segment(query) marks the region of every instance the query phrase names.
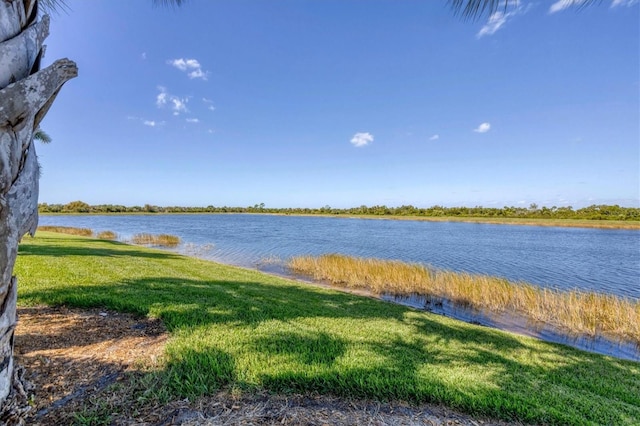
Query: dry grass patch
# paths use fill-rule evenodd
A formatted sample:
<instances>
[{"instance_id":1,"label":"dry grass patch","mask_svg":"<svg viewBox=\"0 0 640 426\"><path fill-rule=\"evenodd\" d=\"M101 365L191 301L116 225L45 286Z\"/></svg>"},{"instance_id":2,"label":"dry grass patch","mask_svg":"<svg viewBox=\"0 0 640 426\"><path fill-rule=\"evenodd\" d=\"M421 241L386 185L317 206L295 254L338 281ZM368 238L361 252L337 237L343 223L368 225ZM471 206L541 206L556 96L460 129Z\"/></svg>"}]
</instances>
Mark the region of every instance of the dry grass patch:
<instances>
[{"instance_id":1,"label":"dry grass patch","mask_svg":"<svg viewBox=\"0 0 640 426\"><path fill-rule=\"evenodd\" d=\"M61 226L39 226L37 231L44 231L60 233L89 237L93 236L93 230L86 228L81 228Z\"/></svg>"},{"instance_id":2,"label":"dry grass patch","mask_svg":"<svg viewBox=\"0 0 640 426\"><path fill-rule=\"evenodd\" d=\"M166 234L155 235L147 233L141 233L133 236L131 240L132 243L142 245L160 246L163 247L175 247L180 244L180 238L176 236L172 235Z\"/></svg>"},{"instance_id":3,"label":"dry grass patch","mask_svg":"<svg viewBox=\"0 0 640 426\"><path fill-rule=\"evenodd\" d=\"M115 232L107 230L108 231L103 231L98 233L97 236L98 239L107 240L117 240L118 236Z\"/></svg>"},{"instance_id":4,"label":"dry grass patch","mask_svg":"<svg viewBox=\"0 0 640 426\"><path fill-rule=\"evenodd\" d=\"M307 256L292 258L287 265L294 272L310 276L317 280L326 280L333 284L350 288L363 288L378 294L385 293L408 296L415 294L446 299L456 303L494 312L515 312L530 319L554 325L573 332L586 334L591 336L600 335L640 344L640 302L610 295L572 291L565 292L543 288L525 283L514 283L502 278L434 270L419 264L404 263L399 261L358 258L332 254L318 257Z\"/></svg>"}]
</instances>

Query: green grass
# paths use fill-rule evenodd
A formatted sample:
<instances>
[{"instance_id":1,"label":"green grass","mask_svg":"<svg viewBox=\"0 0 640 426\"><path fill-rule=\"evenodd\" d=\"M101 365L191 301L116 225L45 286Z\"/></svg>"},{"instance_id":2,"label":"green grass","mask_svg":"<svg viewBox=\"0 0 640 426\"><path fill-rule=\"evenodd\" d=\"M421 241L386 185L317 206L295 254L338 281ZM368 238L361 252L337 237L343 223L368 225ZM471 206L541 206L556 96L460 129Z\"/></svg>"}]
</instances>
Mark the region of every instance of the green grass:
<instances>
[{"instance_id":1,"label":"green grass","mask_svg":"<svg viewBox=\"0 0 640 426\"><path fill-rule=\"evenodd\" d=\"M162 318L172 335L166 350L166 361L158 375L163 392L182 397L193 397L226 388L248 392L265 389L272 392L314 392L352 397L441 403L470 413L534 423L563 424L637 424L640 417L640 364L606 357L474 325L380 301L319 288L249 270L231 267L123 243L41 232L36 239L24 238L15 271L20 278L19 303L23 305L44 303L102 307Z\"/></svg>"}]
</instances>

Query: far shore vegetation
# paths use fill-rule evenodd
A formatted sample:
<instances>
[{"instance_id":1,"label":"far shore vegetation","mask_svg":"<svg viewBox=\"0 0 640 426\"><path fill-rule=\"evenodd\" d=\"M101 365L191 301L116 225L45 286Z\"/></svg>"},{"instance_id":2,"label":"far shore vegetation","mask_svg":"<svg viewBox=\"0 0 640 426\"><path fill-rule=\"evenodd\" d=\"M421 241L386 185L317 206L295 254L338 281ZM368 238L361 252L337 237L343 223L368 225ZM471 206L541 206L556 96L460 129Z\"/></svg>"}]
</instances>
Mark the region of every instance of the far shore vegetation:
<instances>
[{"instance_id":1,"label":"far shore vegetation","mask_svg":"<svg viewBox=\"0 0 640 426\"><path fill-rule=\"evenodd\" d=\"M444 299L460 305L486 311L521 315L530 321L548 324L579 335L600 336L615 340L632 342L640 347L640 301L621 298L614 295L575 291L562 291L544 288L525 283L514 283L502 278L432 269L421 264L387 260L353 257L335 254L319 256L301 256L290 259L286 265L291 271L347 288L368 290L375 294L389 294L399 296L421 295L438 303Z\"/></svg>"},{"instance_id":2,"label":"far shore vegetation","mask_svg":"<svg viewBox=\"0 0 640 426\"><path fill-rule=\"evenodd\" d=\"M143 206L104 205L90 205L81 201L74 201L66 204L39 204L39 213L44 214L118 214L197 213L240 213L294 215L316 215L342 217L378 218L439 221L460 221L480 223L511 224L546 226L594 227L605 228L640 229L640 208L611 205L594 205L574 210L571 206L565 207L549 207L532 204L528 207L504 207L500 208L474 207L452 207L434 206L427 208L419 208L407 204L399 207L375 206L364 206L342 209L326 206L319 208L269 208L262 204L246 207L210 206L204 207L181 207L177 206L161 207L147 204Z\"/></svg>"},{"instance_id":3,"label":"far shore vegetation","mask_svg":"<svg viewBox=\"0 0 640 426\"><path fill-rule=\"evenodd\" d=\"M253 393L324 395L379 401L401 401L418 405L423 402L437 403L475 415L531 424L569 425L596 424L632 425L640 418L640 364L583 351L464 322L394 304L261 273L150 248L73 235L39 232L35 238L25 237L21 243L15 272L20 278L18 303L22 306L45 305L101 308L161 319L171 334L161 361L148 375L147 385L130 398L129 410L160 405L176 400L214 394L222 389L237 395ZM108 397L88 401L82 415L97 419L94 424L110 424L113 403ZM113 386L128 386L126 379Z\"/></svg>"}]
</instances>

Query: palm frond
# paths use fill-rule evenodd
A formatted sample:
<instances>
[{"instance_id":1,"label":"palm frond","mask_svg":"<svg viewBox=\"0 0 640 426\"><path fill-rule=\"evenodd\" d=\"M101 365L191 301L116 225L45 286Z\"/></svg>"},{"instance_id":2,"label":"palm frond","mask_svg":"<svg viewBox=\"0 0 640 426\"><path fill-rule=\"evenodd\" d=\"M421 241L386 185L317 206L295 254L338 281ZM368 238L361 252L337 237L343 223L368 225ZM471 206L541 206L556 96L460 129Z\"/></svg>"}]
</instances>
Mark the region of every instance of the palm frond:
<instances>
[{"instance_id":1,"label":"palm frond","mask_svg":"<svg viewBox=\"0 0 640 426\"><path fill-rule=\"evenodd\" d=\"M34 132L33 137L33 139L36 140L40 141L42 143L46 144L51 143L52 139L46 132L39 128Z\"/></svg>"},{"instance_id":2,"label":"palm frond","mask_svg":"<svg viewBox=\"0 0 640 426\"><path fill-rule=\"evenodd\" d=\"M521 0L448 0L455 14L462 16L465 19L478 19L483 16L490 15L501 10L507 11L509 8L518 6ZM565 0L569 1L571 6L581 9L594 3L600 3L602 0Z\"/></svg>"},{"instance_id":3,"label":"palm frond","mask_svg":"<svg viewBox=\"0 0 640 426\"><path fill-rule=\"evenodd\" d=\"M490 15L502 8L506 10L511 5L516 5L520 0L449 0L454 13L459 15L466 19L478 19L485 15Z\"/></svg>"},{"instance_id":4,"label":"palm frond","mask_svg":"<svg viewBox=\"0 0 640 426\"><path fill-rule=\"evenodd\" d=\"M180 6L188 0L153 0L153 4L155 5L162 6Z\"/></svg>"},{"instance_id":5,"label":"palm frond","mask_svg":"<svg viewBox=\"0 0 640 426\"><path fill-rule=\"evenodd\" d=\"M52 15L61 12L69 13L68 12L70 9L65 0L38 0L38 8L43 12Z\"/></svg>"}]
</instances>

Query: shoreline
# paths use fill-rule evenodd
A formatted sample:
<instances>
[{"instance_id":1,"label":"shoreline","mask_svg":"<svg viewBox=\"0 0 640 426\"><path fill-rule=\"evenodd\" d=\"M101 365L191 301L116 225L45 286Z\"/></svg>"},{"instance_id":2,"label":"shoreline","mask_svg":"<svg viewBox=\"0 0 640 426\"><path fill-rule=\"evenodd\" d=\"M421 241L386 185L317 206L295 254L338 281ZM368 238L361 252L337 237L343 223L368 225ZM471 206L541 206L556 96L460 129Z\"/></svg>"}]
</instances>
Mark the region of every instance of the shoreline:
<instances>
[{"instance_id":1,"label":"shoreline","mask_svg":"<svg viewBox=\"0 0 640 426\"><path fill-rule=\"evenodd\" d=\"M504 312L500 313L469 307L465 307L445 298L435 298L437 302L432 302L427 296L419 294L409 296L386 293L378 294L368 289L347 287L333 284L327 280L316 280L305 275L288 272L284 265L278 265L282 271L276 271L271 268L247 268L231 264L227 264L211 260L224 265L254 270L267 274L322 288L396 304L422 311L450 318L470 324L478 325L527 337L531 337L546 342L561 344L592 353L609 356L619 359L640 362L640 346L630 341L618 341L603 335L591 335L569 331L549 323L540 322L534 323L516 312Z\"/></svg>"},{"instance_id":2,"label":"shoreline","mask_svg":"<svg viewBox=\"0 0 640 426\"><path fill-rule=\"evenodd\" d=\"M254 215L337 218L371 220L401 220L435 222L454 222L499 225L508 225L577 228L602 229L615 230L619 229L626 230L640 230L640 221L601 220L591 219L538 219L516 218L506 218L462 216L411 216L389 215L363 215L341 214L313 214L291 213L251 212L124 212L74 213L48 213L39 213L40 216L124 216L132 215L139 216L174 215Z\"/></svg>"},{"instance_id":3,"label":"shoreline","mask_svg":"<svg viewBox=\"0 0 640 426\"><path fill-rule=\"evenodd\" d=\"M253 266L244 266L197 255L199 252L189 252L176 247L148 244L137 244L131 241L117 239L112 241L134 247L143 247L156 249L218 264L257 272L321 288L335 290L346 293L410 307L422 311L444 316L470 324L475 324L534 338L547 342L562 344L593 353L634 361L640 361L640 345L630 340L614 338L605 334L593 334L567 329L559 325L543 321L535 321L521 313L508 311L498 312L489 309L471 305L465 306L441 296L429 296L417 293L405 294L394 294L389 291L375 292L372 288L352 287L348 283L336 284L327 279L317 279L301 272L294 272L281 258L274 262L258 263ZM91 231L91 236L84 234L74 234L99 240L93 230L85 229L60 227L57 231L42 229L42 231L63 234L68 233L73 235L75 231ZM523 283L511 283L517 285Z\"/></svg>"}]
</instances>

